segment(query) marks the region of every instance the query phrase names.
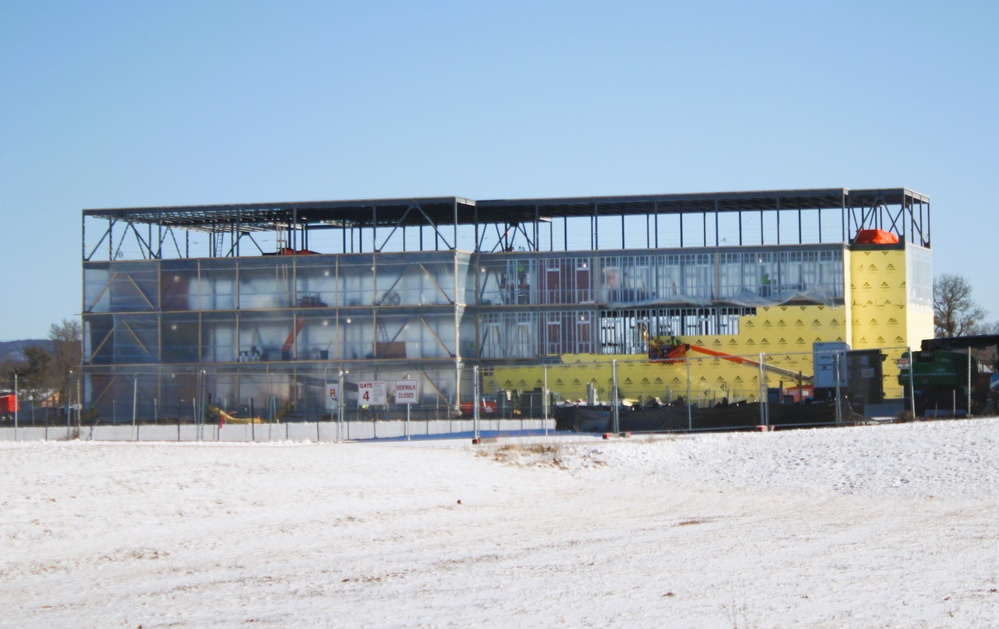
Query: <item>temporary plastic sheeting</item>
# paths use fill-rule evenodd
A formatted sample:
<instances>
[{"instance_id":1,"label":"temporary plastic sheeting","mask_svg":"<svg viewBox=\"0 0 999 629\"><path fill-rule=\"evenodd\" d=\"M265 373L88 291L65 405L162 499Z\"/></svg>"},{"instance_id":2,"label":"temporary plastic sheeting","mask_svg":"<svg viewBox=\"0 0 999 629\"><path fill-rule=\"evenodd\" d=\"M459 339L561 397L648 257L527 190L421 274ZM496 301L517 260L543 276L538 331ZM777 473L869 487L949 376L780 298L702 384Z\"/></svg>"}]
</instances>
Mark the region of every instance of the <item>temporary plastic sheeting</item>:
<instances>
[{"instance_id":1,"label":"temporary plastic sheeting","mask_svg":"<svg viewBox=\"0 0 999 629\"><path fill-rule=\"evenodd\" d=\"M855 240L855 244L897 244L899 240L898 236L890 232L878 229L870 229L868 230L859 230Z\"/></svg>"}]
</instances>

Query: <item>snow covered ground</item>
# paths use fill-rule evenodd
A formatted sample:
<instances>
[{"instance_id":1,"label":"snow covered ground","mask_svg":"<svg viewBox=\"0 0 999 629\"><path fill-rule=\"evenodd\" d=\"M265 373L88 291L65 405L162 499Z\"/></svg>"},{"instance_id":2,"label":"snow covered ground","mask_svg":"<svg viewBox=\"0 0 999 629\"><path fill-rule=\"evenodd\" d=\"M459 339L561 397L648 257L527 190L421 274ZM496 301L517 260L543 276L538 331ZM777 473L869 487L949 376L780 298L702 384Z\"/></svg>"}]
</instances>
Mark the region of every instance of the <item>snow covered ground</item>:
<instances>
[{"instance_id":1,"label":"snow covered ground","mask_svg":"<svg viewBox=\"0 0 999 629\"><path fill-rule=\"evenodd\" d=\"M999 606L999 419L817 430L601 440L586 437L514 439L474 447L465 440L398 443L153 444L72 442L0 443L0 627L408 626L933 627L995 627Z\"/></svg>"}]
</instances>

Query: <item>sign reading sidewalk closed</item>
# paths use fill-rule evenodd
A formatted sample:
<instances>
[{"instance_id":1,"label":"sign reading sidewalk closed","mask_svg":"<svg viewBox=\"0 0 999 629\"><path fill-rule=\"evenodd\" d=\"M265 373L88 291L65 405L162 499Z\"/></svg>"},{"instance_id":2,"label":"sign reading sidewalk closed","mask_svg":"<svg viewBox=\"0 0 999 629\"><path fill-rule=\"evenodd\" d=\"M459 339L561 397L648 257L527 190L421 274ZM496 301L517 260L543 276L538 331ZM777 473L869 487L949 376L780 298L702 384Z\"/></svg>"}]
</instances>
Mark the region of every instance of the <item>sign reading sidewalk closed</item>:
<instances>
[{"instance_id":1,"label":"sign reading sidewalk closed","mask_svg":"<svg viewBox=\"0 0 999 629\"><path fill-rule=\"evenodd\" d=\"M382 406L386 404L386 383L383 381L367 381L358 383L358 405L361 406L375 405Z\"/></svg>"},{"instance_id":2,"label":"sign reading sidewalk closed","mask_svg":"<svg viewBox=\"0 0 999 629\"><path fill-rule=\"evenodd\" d=\"M419 381L415 380L395 381L395 404L417 404L419 395Z\"/></svg>"}]
</instances>

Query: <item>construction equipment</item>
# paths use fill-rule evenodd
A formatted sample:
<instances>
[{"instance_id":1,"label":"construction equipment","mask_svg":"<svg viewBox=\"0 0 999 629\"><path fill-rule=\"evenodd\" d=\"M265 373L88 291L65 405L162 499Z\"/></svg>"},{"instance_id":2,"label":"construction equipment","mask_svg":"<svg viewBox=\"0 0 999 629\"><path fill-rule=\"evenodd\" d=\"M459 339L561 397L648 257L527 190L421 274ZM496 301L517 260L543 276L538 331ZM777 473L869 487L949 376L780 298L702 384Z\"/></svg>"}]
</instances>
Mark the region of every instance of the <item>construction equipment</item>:
<instances>
[{"instance_id":1,"label":"construction equipment","mask_svg":"<svg viewBox=\"0 0 999 629\"><path fill-rule=\"evenodd\" d=\"M760 369L761 362L703 347L680 342L679 337L668 337L650 340L649 358L651 362L674 363L684 362L687 352L693 352L698 353L754 368ZM814 377L764 363L761 365L766 371L801 382L811 382Z\"/></svg>"},{"instance_id":2,"label":"construction equipment","mask_svg":"<svg viewBox=\"0 0 999 629\"><path fill-rule=\"evenodd\" d=\"M964 416L999 410L999 380L994 375L979 370L979 362L971 353L971 349L987 349L999 346L999 335L977 335L973 336L937 338L922 341L920 351L906 352L898 362L899 372L898 381L904 390L906 409L914 407L915 415L923 417L940 416Z\"/></svg>"},{"instance_id":3,"label":"construction equipment","mask_svg":"<svg viewBox=\"0 0 999 629\"><path fill-rule=\"evenodd\" d=\"M220 427L225 424L260 424L267 423L260 417L238 417L233 413L227 412L217 406L209 404L208 409L211 415L218 418Z\"/></svg>"},{"instance_id":4,"label":"construction equipment","mask_svg":"<svg viewBox=\"0 0 999 629\"><path fill-rule=\"evenodd\" d=\"M282 360L292 360L292 348L298 335L301 331L305 324L306 320L304 317L299 317L296 322L294 329L288 336L281 348L281 354Z\"/></svg>"}]
</instances>

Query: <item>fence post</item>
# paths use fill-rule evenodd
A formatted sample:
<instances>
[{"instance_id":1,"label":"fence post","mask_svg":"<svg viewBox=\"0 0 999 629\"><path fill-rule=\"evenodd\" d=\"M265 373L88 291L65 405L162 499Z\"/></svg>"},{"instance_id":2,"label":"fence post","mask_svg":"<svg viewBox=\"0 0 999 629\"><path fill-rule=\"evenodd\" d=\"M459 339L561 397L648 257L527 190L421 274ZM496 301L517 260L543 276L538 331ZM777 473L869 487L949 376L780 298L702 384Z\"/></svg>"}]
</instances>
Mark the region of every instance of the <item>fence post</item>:
<instances>
[{"instance_id":1,"label":"fence post","mask_svg":"<svg viewBox=\"0 0 999 629\"><path fill-rule=\"evenodd\" d=\"M197 375L197 401L194 407L194 418L196 440L201 442L202 434L201 422L203 418L204 386L204 377L203 379L204 370L198 370Z\"/></svg>"},{"instance_id":2,"label":"fence post","mask_svg":"<svg viewBox=\"0 0 999 629\"><path fill-rule=\"evenodd\" d=\"M547 428L547 423L549 407L549 395L547 373L547 365L543 365L543 401L542 405L543 413L543 424L544 434L546 437L548 433Z\"/></svg>"},{"instance_id":3,"label":"fence post","mask_svg":"<svg viewBox=\"0 0 999 629\"><path fill-rule=\"evenodd\" d=\"M691 388L690 361L689 352L684 355L686 370L686 390L685 405L687 410L688 420L688 431L692 431L692 410L690 402Z\"/></svg>"},{"instance_id":4,"label":"fence post","mask_svg":"<svg viewBox=\"0 0 999 629\"><path fill-rule=\"evenodd\" d=\"M916 418L914 396L914 378L913 374L915 357L911 348L907 347L907 351L909 362L908 366L909 374L909 409L913 422Z\"/></svg>"},{"instance_id":5,"label":"fence post","mask_svg":"<svg viewBox=\"0 0 999 629\"><path fill-rule=\"evenodd\" d=\"M617 365L617 361L615 358L612 362L612 415L613 425L612 432L616 433L620 432L619 415L619 401L618 388Z\"/></svg>"},{"instance_id":6,"label":"fence post","mask_svg":"<svg viewBox=\"0 0 999 629\"><path fill-rule=\"evenodd\" d=\"M758 354L758 394L760 405L759 410L760 424L766 426L766 406L768 403L768 393L765 380L764 356L762 352Z\"/></svg>"},{"instance_id":7,"label":"fence post","mask_svg":"<svg viewBox=\"0 0 999 629\"><path fill-rule=\"evenodd\" d=\"M209 405L210 392L208 392L207 377L207 371L202 369L202 395L200 412L201 434L202 439L204 439L204 432L206 424L207 416Z\"/></svg>"},{"instance_id":8,"label":"fence post","mask_svg":"<svg viewBox=\"0 0 999 629\"><path fill-rule=\"evenodd\" d=\"M968 374L967 381L967 418L971 418L972 410L972 383L971 364L971 349L970 346L967 350L967 370Z\"/></svg>"},{"instance_id":9,"label":"fence post","mask_svg":"<svg viewBox=\"0 0 999 629\"><path fill-rule=\"evenodd\" d=\"M77 412L77 437L79 440L79 432L82 427L82 383L83 377L82 371L77 380L77 403L78 407Z\"/></svg>"},{"instance_id":10,"label":"fence post","mask_svg":"<svg viewBox=\"0 0 999 629\"><path fill-rule=\"evenodd\" d=\"M843 355L842 350L837 349L835 352L834 368L835 374L836 389L835 393L836 397L835 404L836 419L835 423L839 425L842 421L841 384L840 386L841 374L841 367L840 363Z\"/></svg>"},{"instance_id":11,"label":"fence post","mask_svg":"<svg viewBox=\"0 0 999 629\"><path fill-rule=\"evenodd\" d=\"M476 441L480 438L479 429L479 395L478 372L478 365L474 365L473 369L473 436Z\"/></svg>"},{"instance_id":12,"label":"fence post","mask_svg":"<svg viewBox=\"0 0 999 629\"><path fill-rule=\"evenodd\" d=\"M344 388L344 377L346 373L342 367L342 365L339 374L339 390L337 416L337 442L342 441L342 426L343 418L344 402L346 395Z\"/></svg>"},{"instance_id":13,"label":"fence post","mask_svg":"<svg viewBox=\"0 0 999 629\"><path fill-rule=\"evenodd\" d=\"M137 374L133 376L133 404L132 423L134 438L134 440L138 441L137 414Z\"/></svg>"},{"instance_id":14,"label":"fence post","mask_svg":"<svg viewBox=\"0 0 999 629\"><path fill-rule=\"evenodd\" d=\"M73 371L69 369L69 377L67 383L67 407L66 411L67 419L66 441L70 440L72 409L73 375Z\"/></svg>"},{"instance_id":15,"label":"fence post","mask_svg":"<svg viewBox=\"0 0 999 629\"><path fill-rule=\"evenodd\" d=\"M265 391L268 409L268 442L273 441L273 429L274 411L273 407L274 403L271 388L270 370L269 366L265 366Z\"/></svg>"},{"instance_id":16,"label":"fence post","mask_svg":"<svg viewBox=\"0 0 999 629\"><path fill-rule=\"evenodd\" d=\"M328 365L323 367L324 383L323 394L324 402L322 411L325 411L327 402L324 400L328 400L328 404L330 405L330 422L332 427L333 419L332 398L329 397ZM317 442L319 433L318 425L320 424L320 419L317 419Z\"/></svg>"},{"instance_id":17,"label":"fence post","mask_svg":"<svg viewBox=\"0 0 999 629\"><path fill-rule=\"evenodd\" d=\"M406 412L406 425L405 423L407 441L411 441L411 422L410 424L411 417L410 412L411 404L405 404ZM409 380L410 373L408 371L405 375L405 380Z\"/></svg>"},{"instance_id":18,"label":"fence post","mask_svg":"<svg viewBox=\"0 0 999 629\"><path fill-rule=\"evenodd\" d=\"M73 419L73 370L69 369L69 380L66 381L66 441L69 441L69 433L73 430L70 427L70 423Z\"/></svg>"}]
</instances>

